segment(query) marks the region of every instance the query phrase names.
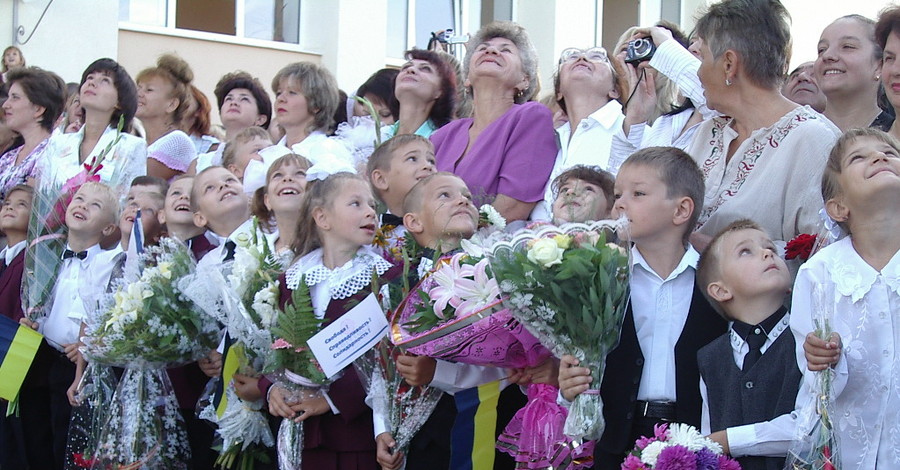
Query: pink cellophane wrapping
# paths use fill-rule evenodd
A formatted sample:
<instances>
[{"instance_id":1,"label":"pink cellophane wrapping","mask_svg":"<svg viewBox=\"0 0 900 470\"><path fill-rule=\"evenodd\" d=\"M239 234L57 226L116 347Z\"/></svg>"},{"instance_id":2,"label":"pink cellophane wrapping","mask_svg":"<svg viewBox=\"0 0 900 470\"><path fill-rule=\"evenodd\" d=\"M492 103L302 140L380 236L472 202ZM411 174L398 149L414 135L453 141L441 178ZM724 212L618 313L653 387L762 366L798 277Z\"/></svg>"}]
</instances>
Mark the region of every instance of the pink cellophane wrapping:
<instances>
[{"instance_id":1,"label":"pink cellophane wrapping","mask_svg":"<svg viewBox=\"0 0 900 470\"><path fill-rule=\"evenodd\" d=\"M562 431L568 412L565 408L557 404L556 400L559 389L549 384L530 384L527 389L528 403L516 413L503 432L498 438L497 448L515 458L518 468L537 469L554 468L575 470L590 467L593 463L592 459L594 442L589 441L577 447Z\"/></svg>"},{"instance_id":2,"label":"pink cellophane wrapping","mask_svg":"<svg viewBox=\"0 0 900 470\"><path fill-rule=\"evenodd\" d=\"M507 309L500 309L500 303L462 318L457 318L426 332L418 334L409 332L401 326L416 312L416 304L421 302L417 289L413 289L392 324L394 343L411 353L454 362L510 368L521 368L539 365L552 354L520 323L512 317ZM431 278L425 278L419 287L427 291L433 284Z\"/></svg>"}]
</instances>

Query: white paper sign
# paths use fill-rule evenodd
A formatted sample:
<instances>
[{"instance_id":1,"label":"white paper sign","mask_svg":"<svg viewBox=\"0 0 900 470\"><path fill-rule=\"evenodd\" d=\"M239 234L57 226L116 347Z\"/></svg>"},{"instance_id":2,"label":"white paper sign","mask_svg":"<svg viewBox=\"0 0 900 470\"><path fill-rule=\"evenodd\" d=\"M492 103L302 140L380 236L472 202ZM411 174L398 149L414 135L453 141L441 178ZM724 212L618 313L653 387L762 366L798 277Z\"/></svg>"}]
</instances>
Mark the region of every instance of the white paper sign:
<instances>
[{"instance_id":1,"label":"white paper sign","mask_svg":"<svg viewBox=\"0 0 900 470\"><path fill-rule=\"evenodd\" d=\"M336 320L327 325L323 330L309 339L307 344L319 362L322 369L329 379L379 342L387 332L389 327L386 317L374 294L370 294L355 307Z\"/></svg>"}]
</instances>

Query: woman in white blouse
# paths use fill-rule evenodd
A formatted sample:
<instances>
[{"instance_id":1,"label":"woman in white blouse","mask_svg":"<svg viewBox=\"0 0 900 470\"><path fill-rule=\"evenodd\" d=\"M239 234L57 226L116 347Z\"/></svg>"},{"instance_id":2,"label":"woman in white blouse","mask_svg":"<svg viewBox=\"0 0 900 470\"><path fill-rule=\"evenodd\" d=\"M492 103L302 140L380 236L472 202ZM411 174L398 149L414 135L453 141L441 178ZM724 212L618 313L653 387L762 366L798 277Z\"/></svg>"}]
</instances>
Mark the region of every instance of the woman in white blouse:
<instances>
[{"instance_id":1,"label":"woman in white blouse","mask_svg":"<svg viewBox=\"0 0 900 470\"><path fill-rule=\"evenodd\" d=\"M787 10L778 2L764 2L751 8L734 0L726 0L711 6L696 26L697 39L692 48L699 50L702 61L698 73L709 107L725 115L702 122L688 151L704 173L706 186L705 198L693 242L699 250L706 246L710 236L737 219L749 218L757 222L776 240L788 241L800 233L814 233L818 219L817 213L823 204L819 189L819 182L828 153L839 135L837 128L808 106L800 106L786 99L779 91L790 55L791 41Z\"/></svg>"},{"instance_id":2,"label":"woman in white blouse","mask_svg":"<svg viewBox=\"0 0 900 470\"><path fill-rule=\"evenodd\" d=\"M78 132L52 136L39 163L41 184L62 184L84 171L84 164L90 165L107 147L116 142L105 156L100 170L96 172L102 182L126 189L134 177L146 174L147 147L143 139L127 133L131 128L131 124L137 105L137 95L135 83L122 66L111 59L105 58L94 62L83 73L80 89L80 98L84 114L84 124ZM121 135L117 129L121 120L122 127Z\"/></svg>"},{"instance_id":3,"label":"woman in white blouse","mask_svg":"<svg viewBox=\"0 0 900 470\"><path fill-rule=\"evenodd\" d=\"M278 124L284 129L286 135L277 143L292 149L300 155L306 154L302 147L294 147L302 143L307 147L326 138L334 123L334 116L340 101L338 86L332 73L322 66L308 62L298 62L286 66L277 73L272 82L272 87L276 97L274 109Z\"/></svg>"},{"instance_id":4,"label":"woman in white blouse","mask_svg":"<svg viewBox=\"0 0 900 470\"><path fill-rule=\"evenodd\" d=\"M144 128L148 147L147 174L168 180L186 171L197 154L193 141L180 128L191 101L191 82L193 78L193 72L185 61L174 55L166 54L159 57L156 67L147 68L139 73L136 80L138 88L138 105L136 113Z\"/></svg>"}]
</instances>

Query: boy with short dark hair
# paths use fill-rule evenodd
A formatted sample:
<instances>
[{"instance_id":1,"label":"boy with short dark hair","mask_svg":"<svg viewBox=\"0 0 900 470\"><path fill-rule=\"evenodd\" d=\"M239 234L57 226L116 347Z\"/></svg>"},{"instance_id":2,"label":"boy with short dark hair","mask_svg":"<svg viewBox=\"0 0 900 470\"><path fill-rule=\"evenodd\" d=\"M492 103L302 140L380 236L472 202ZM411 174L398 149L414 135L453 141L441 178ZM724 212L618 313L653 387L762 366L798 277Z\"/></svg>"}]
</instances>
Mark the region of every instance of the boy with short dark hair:
<instances>
[{"instance_id":1,"label":"boy with short dark hair","mask_svg":"<svg viewBox=\"0 0 900 470\"><path fill-rule=\"evenodd\" d=\"M404 231L398 229L403 225L404 203L407 195L416 183L435 172L435 158L433 144L426 138L413 134L396 136L379 146L370 157L367 164L367 172L374 195L386 205L387 212L381 216L381 227L392 226L397 229L392 231L389 238L400 238Z\"/></svg>"},{"instance_id":2,"label":"boy with short dark hair","mask_svg":"<svg viewBox=\"0 0 900 470\"><path fill-rule=\"evenodd\" d=\"M727 324L715 312L695 285L695 270L699 255L687 241L696 223L704 193L703 175L691 157L679 149L670 147L649 147L636 152L623 163L616 178L613 215L628 217L632 251L631 300L624 319L619 344L607 357L606 370L600 390L607 429L595 447L595 469L617 469L640 436L653 436L653 426L661 421L686 423L699 428L701 421L700 377L696 358L698 350L725 332ZM560 392L565 403L586 390L591 379L588 368L577 367L578 360L568 355L562 358L559 373Z\"/></svg>"},{"instance_id":3,"label":"boy with short dark hair","mask_svg":"<svg viewBox=\"0 0 900 470\"><path fill-rule=\"evenodd\" d=\"M791 274L770 237L755 223L749 220L739 220L729 225L713 238L700 260L697 272L697 283L711 304L731 325L728 332L701 349L698 354L703 402L702 432L720 443L725 451L736 457L744 469L782 469L794 431L794 419L790 413L795 409L802 376L796 361L794 336L790 333L788 312L783 303L791 287ZM723 359L730 356L734 359L723 363Z\"/></svg>"},{"instance_id":4,"label":"boy with short dark hair","mask_svg":"<svg viewBox=\"0 0 900 470\"><path fill-rule=\"evenodd\" d=\"M6 235L7 246L0 253L0 313L18 322L24 315L21 303L21 284L24 267L24 250L26 242L28 224L31 211L34 191L32 187L25 185L17 185L10 190L3 201L0 210L0 231Z\"/></svg>"}]
</instances>

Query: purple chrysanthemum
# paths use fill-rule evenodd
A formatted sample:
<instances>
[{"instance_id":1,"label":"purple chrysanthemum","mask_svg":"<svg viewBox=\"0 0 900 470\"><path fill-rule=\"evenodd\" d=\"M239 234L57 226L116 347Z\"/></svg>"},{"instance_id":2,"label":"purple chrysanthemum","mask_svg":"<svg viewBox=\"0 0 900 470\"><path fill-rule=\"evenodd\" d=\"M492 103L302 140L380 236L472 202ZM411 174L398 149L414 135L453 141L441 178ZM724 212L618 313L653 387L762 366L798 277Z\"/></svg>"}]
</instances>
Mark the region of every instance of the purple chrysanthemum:
<instances>
[{"instance_id":1,"label":"purple chrysanthemum","mask_svg":"<svg viewBox=\"0 0 900 470\"><path fill-rule=\"evenodd\" d=\"M685 447L678 445L667 447L661 451L654 467L655 470L694 470L696 461L695 454Z\"/></svg>"},{"instance_id":2,"label":"purple chrysanthemum","mask_svg":"<svg viewBox=\"0 0 900 470\"><path fill-rule=\"evenodd\" d=\"M707 448L703 448L696 453L696 466L697 470L719 470L719 456Z\"/></svg>"},{"instance_id":3,"label":"purple chrysanthemum","mask_svg":"<svg viewBox=\"0 0 900 470\"><path fill-rule=\"evenodd\" d=\"M719 466L719 470L741 470L740 464L736 461L728 457L723 455L724 456L719 456L718 462Z\"/></svg>"},{"instance_id":4,"label":"purple chrysanthemum","mask_svg":"<svg viewBox=\"0 0 900 470\"><path fill-rule=\"evenodd\" d=\"M646 470L646 467L641 460L636 456L631 454L626 457L625 461L621 464L621 470Z\"/></svg>"}]
</instances>

